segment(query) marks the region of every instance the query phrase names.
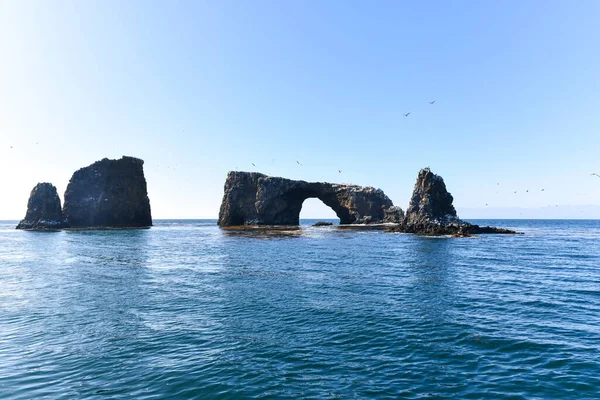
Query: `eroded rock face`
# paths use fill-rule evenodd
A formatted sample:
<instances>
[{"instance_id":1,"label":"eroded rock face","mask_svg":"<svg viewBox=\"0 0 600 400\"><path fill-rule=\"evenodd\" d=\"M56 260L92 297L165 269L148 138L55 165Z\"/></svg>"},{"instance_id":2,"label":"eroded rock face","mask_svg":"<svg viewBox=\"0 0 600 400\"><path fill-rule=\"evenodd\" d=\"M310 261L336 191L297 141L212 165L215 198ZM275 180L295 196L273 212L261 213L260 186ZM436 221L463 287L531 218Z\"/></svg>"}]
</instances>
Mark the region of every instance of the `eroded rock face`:
<instances>
[{"instance_id":1,"label":"eroded rock face","mask_svg":"<svg viewBox=\"0 0 600 400\"><path fill-rule=\"evenodd\" d=\"M377 223L386 222L386 210L393 206L392 201L379 189L354 185L346 185L321 182L308 182L268 176L260 173L244 172L229 172L225 185L224 195L219 215L218 225L223 226L256 225L298 225L300 212L304 201L308 198L319 198L323 203L332 208L340 219L340 224L354 224ZM387 218L395 218L402 210L394 209L387 214Z\"/></svg>"},{"instance_id":2,"label":"eroded rock face","mask_svg":"<svg viewBox=\"0 0 600 400\"><path fill-rule=\"evenodd\" d=\"M64 214L71 228L109 228L148 227L152 225L151 211L143 169L143 160L136 158L123 156L120 160L110 160L106 158L91 165L80 169L74 173L68 185L65 195Z\"/></svg>"},{"instance_id":3,"label":"eroded rock face","mask_svg":"<svg viewBox=\"0 0 600 400\"><path fill-rule=\"evenodd\" d=\"M60 199L57 193L56 187L49 183L38 183L33 189L30 194L25 218L17 225L16 229L33 230L48 230L59 229L68 227L68 223L63 216Z\"/></svg>"},{"instance_id":4,"label":"eroded rock face","mask_svg":"<svg viewBox=\"0 0 600 400\"><path fill-rule=\"evenodd\" d=\"M420 169L409 205L406 212L406 225L431 224L440 224L444 225L456 223L458 219L456 211L453 205L453 197L447 190L442 177L431 172L429 168Z\"/></svg>"},{"instance_id":5,"label":"eroded rock face","mask_svg":"<svg viewBox=\"0 0 600 400\"><path fill-rule=\"evenodd\" d=\"M393 206L384 210L384 222L387 223L391 223L400 224L404 222L405 215L404 214L403 210L398 206Z\"/></svg>"}]
</instances>

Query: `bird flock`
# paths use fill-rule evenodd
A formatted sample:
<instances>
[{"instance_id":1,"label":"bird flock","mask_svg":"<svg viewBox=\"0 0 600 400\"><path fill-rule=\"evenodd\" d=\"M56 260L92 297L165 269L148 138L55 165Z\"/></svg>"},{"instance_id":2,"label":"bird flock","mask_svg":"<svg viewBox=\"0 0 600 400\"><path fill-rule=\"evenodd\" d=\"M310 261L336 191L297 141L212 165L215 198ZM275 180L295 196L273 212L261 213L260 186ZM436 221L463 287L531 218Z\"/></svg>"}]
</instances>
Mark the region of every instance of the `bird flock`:
<instances>
[{"instance_id":1,"label":"bird flock","mask_svg":"<svg viewBox=\"0 0 600 400\"><path fill-rule=\"evenodd\" d=\"M428 104L432 105L436 103L436 100L431 100L433 101L428 101ZM406 113L403 113L404 117L408 117L411 113L410 111ZM304 165L297 160L296 161L297 165L301 166L302 167ZM338 169L338 173L341 174L342 174L342 169ZM256 164L253 162L251 163L253 167L256 167ZM273 165L275 162L275 160L273 160ZM238 168L239 167L236 167L236 171Z\"/></svg>"},{"instance_id":2,"label":"bird flock","mask_svg":"<svg viewBox=\"0 0 600 400\"><path fill-rule=\"evenodd\" d=\"M545 188L543 188L539 191L542 192L546 191L545 190ZM528 188L527 190L526 188L525 193L529 193L530 192ZM519 192L517 191L513 191L513 194L517 194ZM498 181L497 186L500 186L500 184ZM499 193L501 192L496 192L497 195L501 194ZM485 205L486 206L488 206L487 202Z\"/></svg>"},{"instance_id":3,"label":"bird flock","mask_svg":"<svg viewBox=\"0 0 600 400\"><path fill-rule=\"evenodd\" d=\"M403 117L408 117L411 113L410 111L409 112L402 114L405 116ZM436 100L432 100L432 101L427 102L431 105L435 104Z\"/></svg>"},{"instance_id":4,"label":"bird flock","mask_svg":"<svg viewBox=\"0 0 600 400\"><path fill-rule=\"evenodd\" d=\"M409 117L411 113L411 111L401 114L405 117ZM428 101L429 106L430 105L434 105L436 102L435 98L434 100ZM300 161L296 160L296 164L302 167L303 165ZM600 178L600 175L596 173L592 173L591 175ZM338 169L338 173L342 175L342 169ZM529 193L529 189L525 189L525 193ZM253 163L251 163L253 167L256 167L256 164L252 162ZM519 192L514 190L513 194L517 194ZM543 192L546 190L543 188L539 191ZM488 203L484 204L487 208L488 204ZM501 185L497 182L497 186ZM495 194L499 195L499 191ZM273 163L275 163L275 161L273 158ZM558 207L558 204L554 206Z\"/></svg>"},{"instance_id":5,"label":"bird flock","mask_svg":"<svg viewBox=\"0 0 600 400\"><path fill-rule=\"evenodd\" d=\"M296 164L301 167L305 166L298 160L296 160ZM411 113L411 111L409 111L403 114L404 117L408 117ZM594 176L600 178L600 174L596 173L591 173L591 176ZM436 100L431 100L433 101L428 101L428 104L433 105L436 103ZM9 148L14 150L14 146L9 144ZM342 169L338 169L338 173L342 175ZM256 165L253 161L251 166L256 167ZM525 189L525 193L529 193L529 189ZM512 194L516 194L519 192L515 190ZM271 163L275 164L275 159L273 159ZM543 192L546 190L543 188L539 191ZM172 168L169 166L167 166L167 170L168 169ZM500 183L498 181L497 186L500 186ZM497 192L496 194L498 195L501 193ZM488 203L486 203L485 206L488 206ZM38 142L36 142L36 145L38 145ZM157 168L160 167L157 164ZM556 208L559 205L555 205ZM238 167L236 167L237 171ZM172 169L175 170L175 168Z\"/></svg>"}]
</instances>

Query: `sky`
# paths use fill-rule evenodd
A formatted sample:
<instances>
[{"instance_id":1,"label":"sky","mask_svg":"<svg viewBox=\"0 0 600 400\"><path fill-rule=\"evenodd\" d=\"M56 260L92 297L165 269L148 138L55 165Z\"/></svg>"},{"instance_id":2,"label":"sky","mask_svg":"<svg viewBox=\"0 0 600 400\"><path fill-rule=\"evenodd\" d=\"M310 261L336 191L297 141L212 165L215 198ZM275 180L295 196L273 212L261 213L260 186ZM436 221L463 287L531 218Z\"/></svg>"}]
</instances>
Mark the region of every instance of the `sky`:
<instances>
[{"instance_id":1,"label":"sky","mask_svg":"<svg viewBox=\"0 0 600 400\"><path fill-rule=\"evenodd\" d=\"M0 1L0 219L22 219L30 192L37 182L53 182L62 197L73 171L101 159L127 155L143 158L153 218L216 218L228 170L254 171L295 179L349 183L379 187L398 205L406 209L419 168L428 167L443 177L461 217L518 218L523 210L544 210L544 218L600 218L600 178L590 175L600 171L600 31L600 1L533 1L284 1L15 1ZM335 215L317 199L306 200L301 217L329 217Z\"/></svg>"}]
</instances>

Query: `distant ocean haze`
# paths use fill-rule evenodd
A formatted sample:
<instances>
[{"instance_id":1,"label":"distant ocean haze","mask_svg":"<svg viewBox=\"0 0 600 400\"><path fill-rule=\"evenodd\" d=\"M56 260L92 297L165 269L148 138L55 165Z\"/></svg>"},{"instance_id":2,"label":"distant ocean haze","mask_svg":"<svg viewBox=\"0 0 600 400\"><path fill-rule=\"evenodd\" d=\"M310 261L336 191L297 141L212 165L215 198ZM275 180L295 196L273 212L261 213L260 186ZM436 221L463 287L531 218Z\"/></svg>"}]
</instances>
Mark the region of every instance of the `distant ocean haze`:
<instances>
[{"instance_id":1,"label":"distant ocean haze","mask_svg":"<svg viewBox=\"0 0 600 400\"><path fill-rule=\"evenodd\" d=\"M464 219L544 219L600 219L600 206L594 205L569 205L553 204L548 206L539 208L499 207L489 207L469 208L457 206L457 213Z\"/></svg>"}]
</instances>

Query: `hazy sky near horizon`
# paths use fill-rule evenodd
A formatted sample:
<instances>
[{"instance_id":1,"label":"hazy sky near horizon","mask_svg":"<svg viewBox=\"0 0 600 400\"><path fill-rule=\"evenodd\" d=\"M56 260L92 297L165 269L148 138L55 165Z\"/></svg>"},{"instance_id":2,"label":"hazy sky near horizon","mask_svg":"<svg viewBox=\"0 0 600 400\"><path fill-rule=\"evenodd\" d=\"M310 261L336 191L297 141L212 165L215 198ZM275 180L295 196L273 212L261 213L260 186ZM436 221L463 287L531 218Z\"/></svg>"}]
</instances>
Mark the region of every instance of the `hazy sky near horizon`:
<instances>
[{"instance_id":1,"label":"hazy sky near horizon","mask_svg":"<svg viewBox=\"0 0 600 400\"><path fill-rule=\"evenodd\" d=\"M322 180L380 187L398 205L406 208L418 170L426 166L443 176L458 208L491 210L483 215L493 219L499 208L567 206L600 205L600 178L589 175L600 170L600 23L600 1L413 1L409 2L285 1L85 1L0 1L0 219L22 219L29 193L37 182L53 182L62 196L73 171L100 159L132 155L143 159L154 218L217 218L226 172L237 169L312 181ZM324 217L333 214L317 201L310 201L303 211L302 217Z\"/></svg>"}]
</instances>

